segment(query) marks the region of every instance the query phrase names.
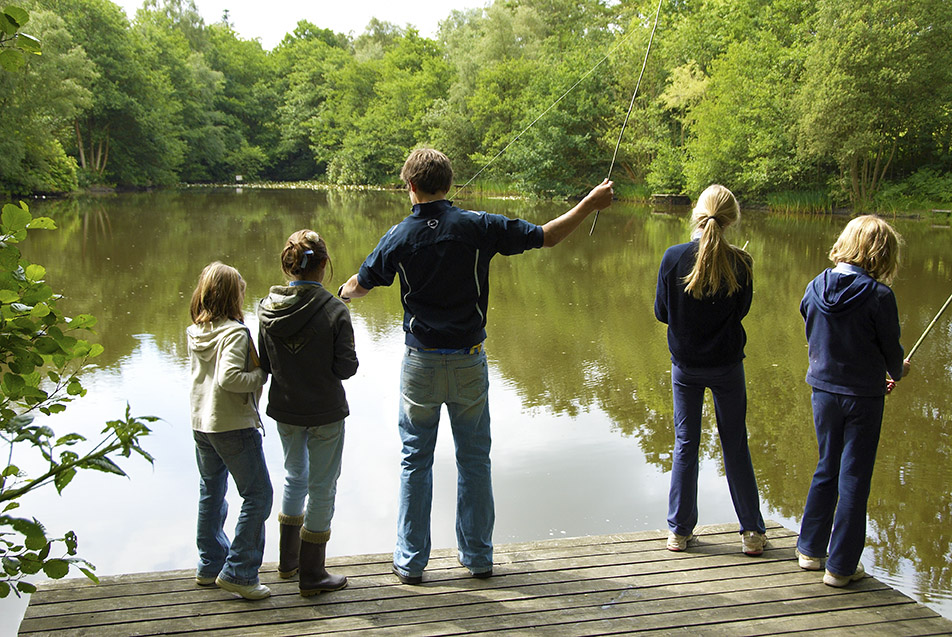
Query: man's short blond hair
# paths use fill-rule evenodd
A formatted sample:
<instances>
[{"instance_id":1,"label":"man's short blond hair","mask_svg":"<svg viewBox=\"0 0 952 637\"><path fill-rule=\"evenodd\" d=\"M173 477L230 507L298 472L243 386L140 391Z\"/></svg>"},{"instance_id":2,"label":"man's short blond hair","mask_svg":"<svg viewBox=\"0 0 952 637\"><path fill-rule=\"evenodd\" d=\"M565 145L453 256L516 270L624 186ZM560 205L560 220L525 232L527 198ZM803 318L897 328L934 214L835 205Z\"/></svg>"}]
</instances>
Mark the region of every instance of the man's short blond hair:
<instances>
[{"instance_id":1,"label":"man's short blond hair","mask_svg":"<svg viewBox=\"0 0 952 637\"><path fill-rule=\"evenodd\" d=\"M453 183L453 172L450 161L443 153L434 149L422 148L411 152L401 170L400 177L407 185L411 183L418 189L429 194L448 192Z\"/></svg>"}]
</instances>

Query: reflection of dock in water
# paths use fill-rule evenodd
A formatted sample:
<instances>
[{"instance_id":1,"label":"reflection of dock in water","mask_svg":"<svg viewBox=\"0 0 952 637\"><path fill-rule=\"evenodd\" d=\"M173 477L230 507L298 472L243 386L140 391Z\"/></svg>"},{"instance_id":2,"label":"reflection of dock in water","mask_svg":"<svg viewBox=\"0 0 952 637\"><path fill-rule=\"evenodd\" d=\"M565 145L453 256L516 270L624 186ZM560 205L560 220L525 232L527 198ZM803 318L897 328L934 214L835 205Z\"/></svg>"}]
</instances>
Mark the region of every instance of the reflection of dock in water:
<instances>
[{"instance_id":1,"label":"reflection of dock in water","mask_svg":"<svg viewBox=\"0 0 952 637\"><path fill-rule=\"evenodd\" d=\"M456 562L455 550L435 550L421 586L401 585L390 572L390 554L329 558L331 571L349 577L348 589L307 598L298 595L296 579L279 580L273 563L262 568L262 581L272 589L272 598L250 603L216 588L197 588L191 570L104 577L100 585L74 580L46 583L32 598L19 634L146 635L181 633L200 635L308 635L363 631L368 635L436 635L486 632L579 635L643 632L732 635L795 632L875 635L952 634L952 622L870 576L841 590L822 585L822 573L799 570L794 553L796 533L768 522L769 545L761 557L747 557L741 551L736 525L698 527L699 541L682 554L665 550L666 532L657 531L497 545L493 578L476 580Z\"/></svg>"}]
</instances>

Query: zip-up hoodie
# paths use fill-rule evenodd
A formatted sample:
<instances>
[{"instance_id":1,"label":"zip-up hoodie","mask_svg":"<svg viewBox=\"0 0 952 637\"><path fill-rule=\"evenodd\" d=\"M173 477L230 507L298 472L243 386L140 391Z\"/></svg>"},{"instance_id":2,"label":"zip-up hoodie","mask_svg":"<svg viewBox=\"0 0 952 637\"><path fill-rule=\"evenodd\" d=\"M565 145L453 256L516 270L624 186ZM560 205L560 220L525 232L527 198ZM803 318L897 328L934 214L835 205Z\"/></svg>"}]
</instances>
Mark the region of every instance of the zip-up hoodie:
<instances>
[{"instance_id":1,"label":"zip-up hoodie","mask_svg":"<svg viewBox=\"0 0 952 637\"><path fill-rule=\"evenodd\" d=\"M315 282L302 282L296 285L273 286L268 296L259 303L257 313L260 323L258 339L262 368L272 374L267 414L280 423L304 426L324 425L340 421L350 414L342 381L354 375L358 367L351 319L346 305Z\"/></svg>"},{"instance_id":2,"label":"zip-up hoodie","mask_svg":"<svg viewBox=\"0 0 952 637\"><path fill-rule=\"evenodd\" d=\"M839 263L838 268L825 270L807 286L800 308L804 320L809 349L809 367L805 381L815 388L834 393L857 396L885 396L887 372L894 380L902 377L904 351L900 343L900 327L896 299L890 287L875 280L859 267Z\"/></svg>"},{"instance_id":3,"label":"zip-up hoodie","mask_svg":"<svg viewBox=\"0 0 952 637\"><path fill-rule=\"evenodd\" d=\"M186 330L190 357L192 384L190 396L192 428L209 434L256 427L260 423L256 405L267 374L252 363L251 349L252 345L250 333L244 325L231 319L207 323L190 325Z\"/></svg>"}]
</instances>

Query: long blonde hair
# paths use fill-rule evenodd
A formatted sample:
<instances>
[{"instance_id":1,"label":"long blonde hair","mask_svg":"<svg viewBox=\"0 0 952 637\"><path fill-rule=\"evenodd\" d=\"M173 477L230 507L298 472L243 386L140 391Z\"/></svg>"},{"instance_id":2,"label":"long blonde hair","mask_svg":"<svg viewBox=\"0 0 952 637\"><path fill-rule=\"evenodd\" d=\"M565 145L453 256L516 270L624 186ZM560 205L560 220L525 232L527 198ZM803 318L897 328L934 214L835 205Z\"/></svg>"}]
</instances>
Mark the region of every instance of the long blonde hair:
<instances>
[{"instance_id":1,"label":"long blonde hair","mask_svg":"<svg viewBox=\"0 0 952 637\"><path fill-rule=\"evenodd\" d=\"M724 237L724 230L740 218L740 210L736 199L729 189L714 183L701 193L692 214L693 237L697 237L699 243L697 255L693 269L683 280L686 292L697 299L713 296L725 288L729 296L742 289L735 269L737 262L741 264L749 279L751 272L751 257L744 250L731 245Z\"/></svg>"},{"instance_id":2,"label":"long blonde hair","mask_svg":"<svg viewBox=\"0 0 952 637\"><path fill-rule=\"evenodd\" d=\"M242 305L246 284L237 269L216 261L206 266L200 275L190 303L190 314L193 322L197 324L208 323L216 320L228 318L238 321L242 320Z\"/></svg>"},{"instance_id":3,"label":"long blonde hair","mask_svg":"<svg viewBox=\"0 0 952 637\"><path fill-rule=\"evenodd\" d=\"M843 262L863 268L872 278L888 284L892 281L898 270L900 263L900 246L903 240L896 230L884 220L874 215L864 215L852 219L843 230L830 251L829 258L835 264Z\"/></svg>"}]
</instances>

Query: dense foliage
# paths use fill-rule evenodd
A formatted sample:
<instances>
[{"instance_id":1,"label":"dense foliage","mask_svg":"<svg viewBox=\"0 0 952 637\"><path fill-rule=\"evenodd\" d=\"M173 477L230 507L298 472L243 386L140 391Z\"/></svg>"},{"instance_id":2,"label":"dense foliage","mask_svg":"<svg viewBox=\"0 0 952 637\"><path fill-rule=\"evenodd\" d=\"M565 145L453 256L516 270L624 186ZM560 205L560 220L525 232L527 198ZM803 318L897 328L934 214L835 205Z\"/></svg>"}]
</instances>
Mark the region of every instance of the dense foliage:
<instances>
[{"instance_id":1,"label":"dense foliage","mask_svg":"<svg viewBox=\"0 0 952 637\"><path fill-rule=\"evenodd\" d=\"M302 20L271 52L235 33L227 19L205 25L191 0L147 0L131 22L111 0L30 0L22 4L35 15L36 35L49 44L43 57L29 60L20 76L0 71L0 108L16 116L0 120L0 189L12 192L65 191L77 185L102 184L130 187L243 180L315 180L344 184L391 183L407 150L426 143L447 151L462 183L515 140L479 177L496 185L536 193L573 194L605 176L645 51L654 16L655 0L619 3L608 0L497 0L485 8L448 14L435 40L375 19L357 36L338 34ZM817 208L847 202L860 209L903 198L911 205L932 205L952 199L952 3L943 0L663 0L660 26L612 178L654 191L695 193L712 181L723 182L747 199L777 202L806 196Z\"/></svg>"}]
</instances>

